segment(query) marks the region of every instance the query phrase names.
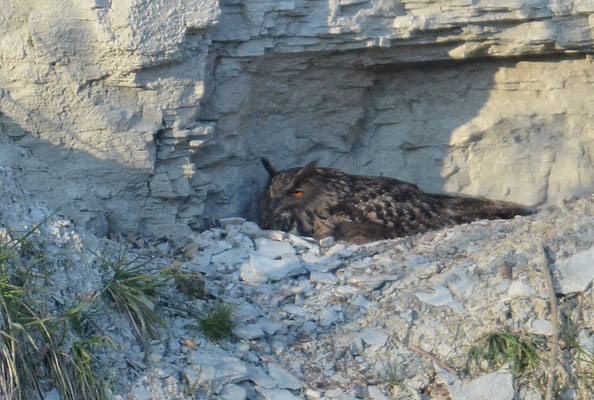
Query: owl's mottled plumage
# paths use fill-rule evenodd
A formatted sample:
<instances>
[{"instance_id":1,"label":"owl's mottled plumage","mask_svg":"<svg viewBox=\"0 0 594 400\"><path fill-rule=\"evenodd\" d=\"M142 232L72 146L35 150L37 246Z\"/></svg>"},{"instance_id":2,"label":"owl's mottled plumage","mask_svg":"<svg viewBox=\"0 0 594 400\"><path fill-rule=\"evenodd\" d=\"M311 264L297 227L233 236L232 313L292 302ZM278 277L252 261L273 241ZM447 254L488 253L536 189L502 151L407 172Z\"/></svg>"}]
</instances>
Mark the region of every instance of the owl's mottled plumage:
<instances>
[{"instance_id":1,"label":"owl's mottled plumage","mask_svg":"<svg viewBox=\"0 0 594 400\"><path fill-rule=\"evenodd\" d=\"M261 159L270 176L269 184L265 196L260 218L261 228L289 231L305 236L317 238L332 236L339 240L357 243L407 236L457 224L466 223L480 219L506 219L532 213L530 208L514 203L486 199L424 193L416 185L387 177L350 175L336 169L316 168L314 161L301 168L293 168L277 172L267 160Z\"/></svg>"}]
</instances>

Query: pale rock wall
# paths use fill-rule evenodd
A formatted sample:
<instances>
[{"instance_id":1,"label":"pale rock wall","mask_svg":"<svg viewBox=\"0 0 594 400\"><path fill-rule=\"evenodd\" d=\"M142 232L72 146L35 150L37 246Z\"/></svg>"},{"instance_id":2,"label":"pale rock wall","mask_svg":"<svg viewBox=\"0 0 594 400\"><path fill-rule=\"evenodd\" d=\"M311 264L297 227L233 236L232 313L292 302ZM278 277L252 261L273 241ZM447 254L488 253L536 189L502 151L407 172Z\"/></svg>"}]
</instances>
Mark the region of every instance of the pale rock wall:
<instances>
[{"instance_id":1,"label":"pale rock wall","mask_svg":"<svg viewBox=\"0 0 594 400\"><path fill-rule=\"evenodd\" d=\"M194 0L62 1L0 0L0 164L18 168L29 192L99 232L136 230L156 234L185 234L190 226L198 229L206 218L236 215L255 216L258 196L267 178L257 159L265 155L279 168L296 166L317 158L320 165L338 167L354 173L382 174L415 182L427 190L460 192L535 204L559 201L594 191L594 132L593 65L594 1L555 1L531 0L479 1L380 1L356 0L310 1Z\"/></svg>"},{"instance_id":2,"label":"pale rock wall","mask_svg":"<svg viewBox=\"0 0 594 400\"><path fill-rule=\"evenodd\" d=\"M0 161L20 168L29 190L66 214L100 232L141 229L148 224L158 232L178 231L202 212L199 184L193 189L189 182L198 176L188 156L193 146L212 131L212 124L199 122L196 118L210 72L208 61L210 42L208 32L216 22L220 11L216 2L197 0L180 2L170 1L77 1L54 2L49 0L17 2L6 0L0 2Z\"/></svg>"}]
</instances>

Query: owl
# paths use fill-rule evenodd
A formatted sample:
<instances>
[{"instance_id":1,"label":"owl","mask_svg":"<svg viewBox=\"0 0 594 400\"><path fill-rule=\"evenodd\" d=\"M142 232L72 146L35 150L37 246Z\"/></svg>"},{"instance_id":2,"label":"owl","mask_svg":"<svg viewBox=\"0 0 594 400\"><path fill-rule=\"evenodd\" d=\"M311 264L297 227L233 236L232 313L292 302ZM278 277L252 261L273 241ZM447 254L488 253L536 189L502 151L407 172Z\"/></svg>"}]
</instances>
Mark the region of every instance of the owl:
<instances>
[{"instance_id":1,"label":"owl","mask_svg":"<svg viewBox=\"0 0 594 400\"><path fill-rule=\"evenodd\" d=\"M317 238L332 236L336 239L358 244L373 241L407 236L458 224L466 223L481 219L508 219L518 215L529 215L535 210L522 205L508 202L441 194L424 193L414 184L387 177L352 175L336 169L316 167L315 160L303 167L277 171L267 159L260 159L269 176L269 181L260 212L260 226L264 229L274 229Z\"/></svg>"}]
</instances>

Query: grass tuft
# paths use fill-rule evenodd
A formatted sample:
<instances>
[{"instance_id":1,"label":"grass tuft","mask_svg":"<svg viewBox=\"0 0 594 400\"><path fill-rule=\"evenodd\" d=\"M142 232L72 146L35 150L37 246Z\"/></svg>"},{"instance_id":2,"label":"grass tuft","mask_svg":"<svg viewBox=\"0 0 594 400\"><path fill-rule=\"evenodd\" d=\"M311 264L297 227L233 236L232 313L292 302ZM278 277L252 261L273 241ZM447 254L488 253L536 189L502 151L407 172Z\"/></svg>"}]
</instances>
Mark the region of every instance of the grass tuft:
<instances>
[{"instance_id":1,"label":"grass tuft","mask_svg":"<svg viewBox=\"0 0 594 400\"><path fill-rule=\"evenodd\" d=\"M469 352L469 360L473 360L477 361L484 360L488 362L491 369L499 369L503 364L510 363L513 373L518 374L533 370L537 367L540 360L538 345L545 341L534 334L520 334L502 330L487 335L483 338L482 343L477 346L472 347Z\"/></svg>"},{"instance_id":2,"label":"grass tuft","mask_svg":"<svg viewBox=\"0 0 594 400\"><path fill-rule=\"evenodd\" d=\"M149 339L155 339L159 337L158 327L165 327L165 323L155 310L155 304L157 300L157 289L164 286L164 280L158 276L151 276L146 273L147 265L154 259L140 260L140 255L128 262L125 256L125 251L121 251L114 262L110 261L105 257L96 256L102 261L100 267L103 271L113 274L107 281L102 291L103 295L112 300L128 319L136 335L143 343L146 351Z\"/></svg>"},{"instance_id":3,"label":"grass tuft","mask_svg":"<svg viewBox=\"0 0 594 400\"><path fill-rule=\"evenodd\" d=\"M83 396L79 398L102 398L104 395L105 382L92 368L94 357L92 349L96 347L106 347L117 348L110 336L103 336L82 340L74 341L71 348L72 360L79 376L78 380L81 384L81 391Z\"/></svg>"},{"instance_id":4,"label":"grass tuft","mask_svg":"<svg viewBox=\"0 0 594 400\"><path fill-rule=\"evenodd\" d=\"M396 368L393 364L389 364L386 366L384 366L384 377L386 382L390 387L391 391L397 388L402 386L402 381L399 376L398 372Z\"/></svg>"},{"instance_id":5,"label":"grass tuft","mask_svg":"<svg viewBox=\"0 0 594 400\"><path fill-rule=\"evenodd\" d=\"M231 338L234 335L232 331L236 324L234 317L235 306L222 303L216 303L210 307L203 316L198 319L198 330L203 333L205 337L213 342L218 343L225 339Z\"/></svg>"},{"instance_id":6,"label":"grass tuft","mask_svg":"<svg viewBox=\"0 0 594 400\"><path fill-rule=\"evenodd\" d=\"M22 245L31 232L20 238L0 243L0 398L14 400L41 399L46 392L55 386L63 400L83 399L94 400L102 400L106 399L104 382L90 369L93 359L90 350L97 342L92 339L79 343L86 343L86 353L81 352L81 345L71 341L69 333L69 317L76 316L84 307L80 305L63 314L46 314L46 306L36 299L35 295L39 288L38 276L30 273L31 268L25 268L12 261L14 257L21 256ZM31 252L32 241L23 251ZM105 338L101 341L109 341Z\"/></svg>"},{"instance_id":7,"label":"grass tuft","mask_svg":"<svg viewBox=\"0 0 594 400\"><path fill-rule=\"evenodd\" d=\"M91 351L94 347L101 346L115 346L110 338L106 336L102 337L73 341L67 350L63 350L57 343L49 342L47 346L42 351L44 363L48 376L60 393L62 399L106 399L105 387L105 382L92 368L94 357Z\"/></svg>"},{"instance_id":8,"label":"grass tuft","mask_svg":"<svg viewBox=\"0 0 594 400\"><path fill-rule=\"evenodd\" d=\"M14 255L13 250L15 246L14 240L0 245L0 313L1 317L0 324L0 394L9 399L22 399L39 397L42 392L40 381L35 372L39 365L38 356L40 350L33 336L34 332L25 325L40 319L28 305L26 288L26 279L20 274L12 274L7 265Z\"/></svg>"},{"instance_id":9,"label":"grass tuft","mask_svg":"<svg viewBox=\"0 0 594 400\"><path fill-rule=\"evenodd\" d=\"M575 364L575 371L577 380L578 390L580 397L585 399L591 397L591 391L594 386L594 349L587 349L582 346L579 340L579 327L575 320L568 315L565 315L561 337L567 349L569 350Z\"/></svg>"}]
</instances>

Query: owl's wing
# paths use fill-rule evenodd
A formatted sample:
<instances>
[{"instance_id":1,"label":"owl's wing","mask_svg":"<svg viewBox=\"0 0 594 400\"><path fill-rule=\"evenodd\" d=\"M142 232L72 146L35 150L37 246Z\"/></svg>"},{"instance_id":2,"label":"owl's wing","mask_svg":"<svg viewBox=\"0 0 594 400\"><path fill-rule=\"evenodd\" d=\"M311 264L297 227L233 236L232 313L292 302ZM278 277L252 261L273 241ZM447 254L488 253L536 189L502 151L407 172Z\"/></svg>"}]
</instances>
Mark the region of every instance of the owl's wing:
<instances>
[{"instance_id":1,"label":"owl's wing","mask_svg":"<svg viewBox=\"0 0 594 400\"><path fill-rule=\"evenodd\" d=\"M390 178L376 177L358 177L353 183L348 199L344 199L336 209L343 218L338 218L345 231L345 224L352 224L353 227L360 226L375 236L375 232L382 237L400 237L442 227L448 224L441 214L443 206L441 200L433 198L422 191L415 185Z\"/></svg>"},{"instance_id":2,"label":"owl's wing","mask_svg":"<svg viewBox=\"0 0 594 400\"><path fill-rule=\"evenodd\" d=\"M535 208L529 207L515 203L481 198L476 198L438 194L429 194L427 195L441 202L443 206L442 214L456 224L471 222L480 219L510 219L517 215L529 215L537 211Z\"/></svg>"}]
</instances>

